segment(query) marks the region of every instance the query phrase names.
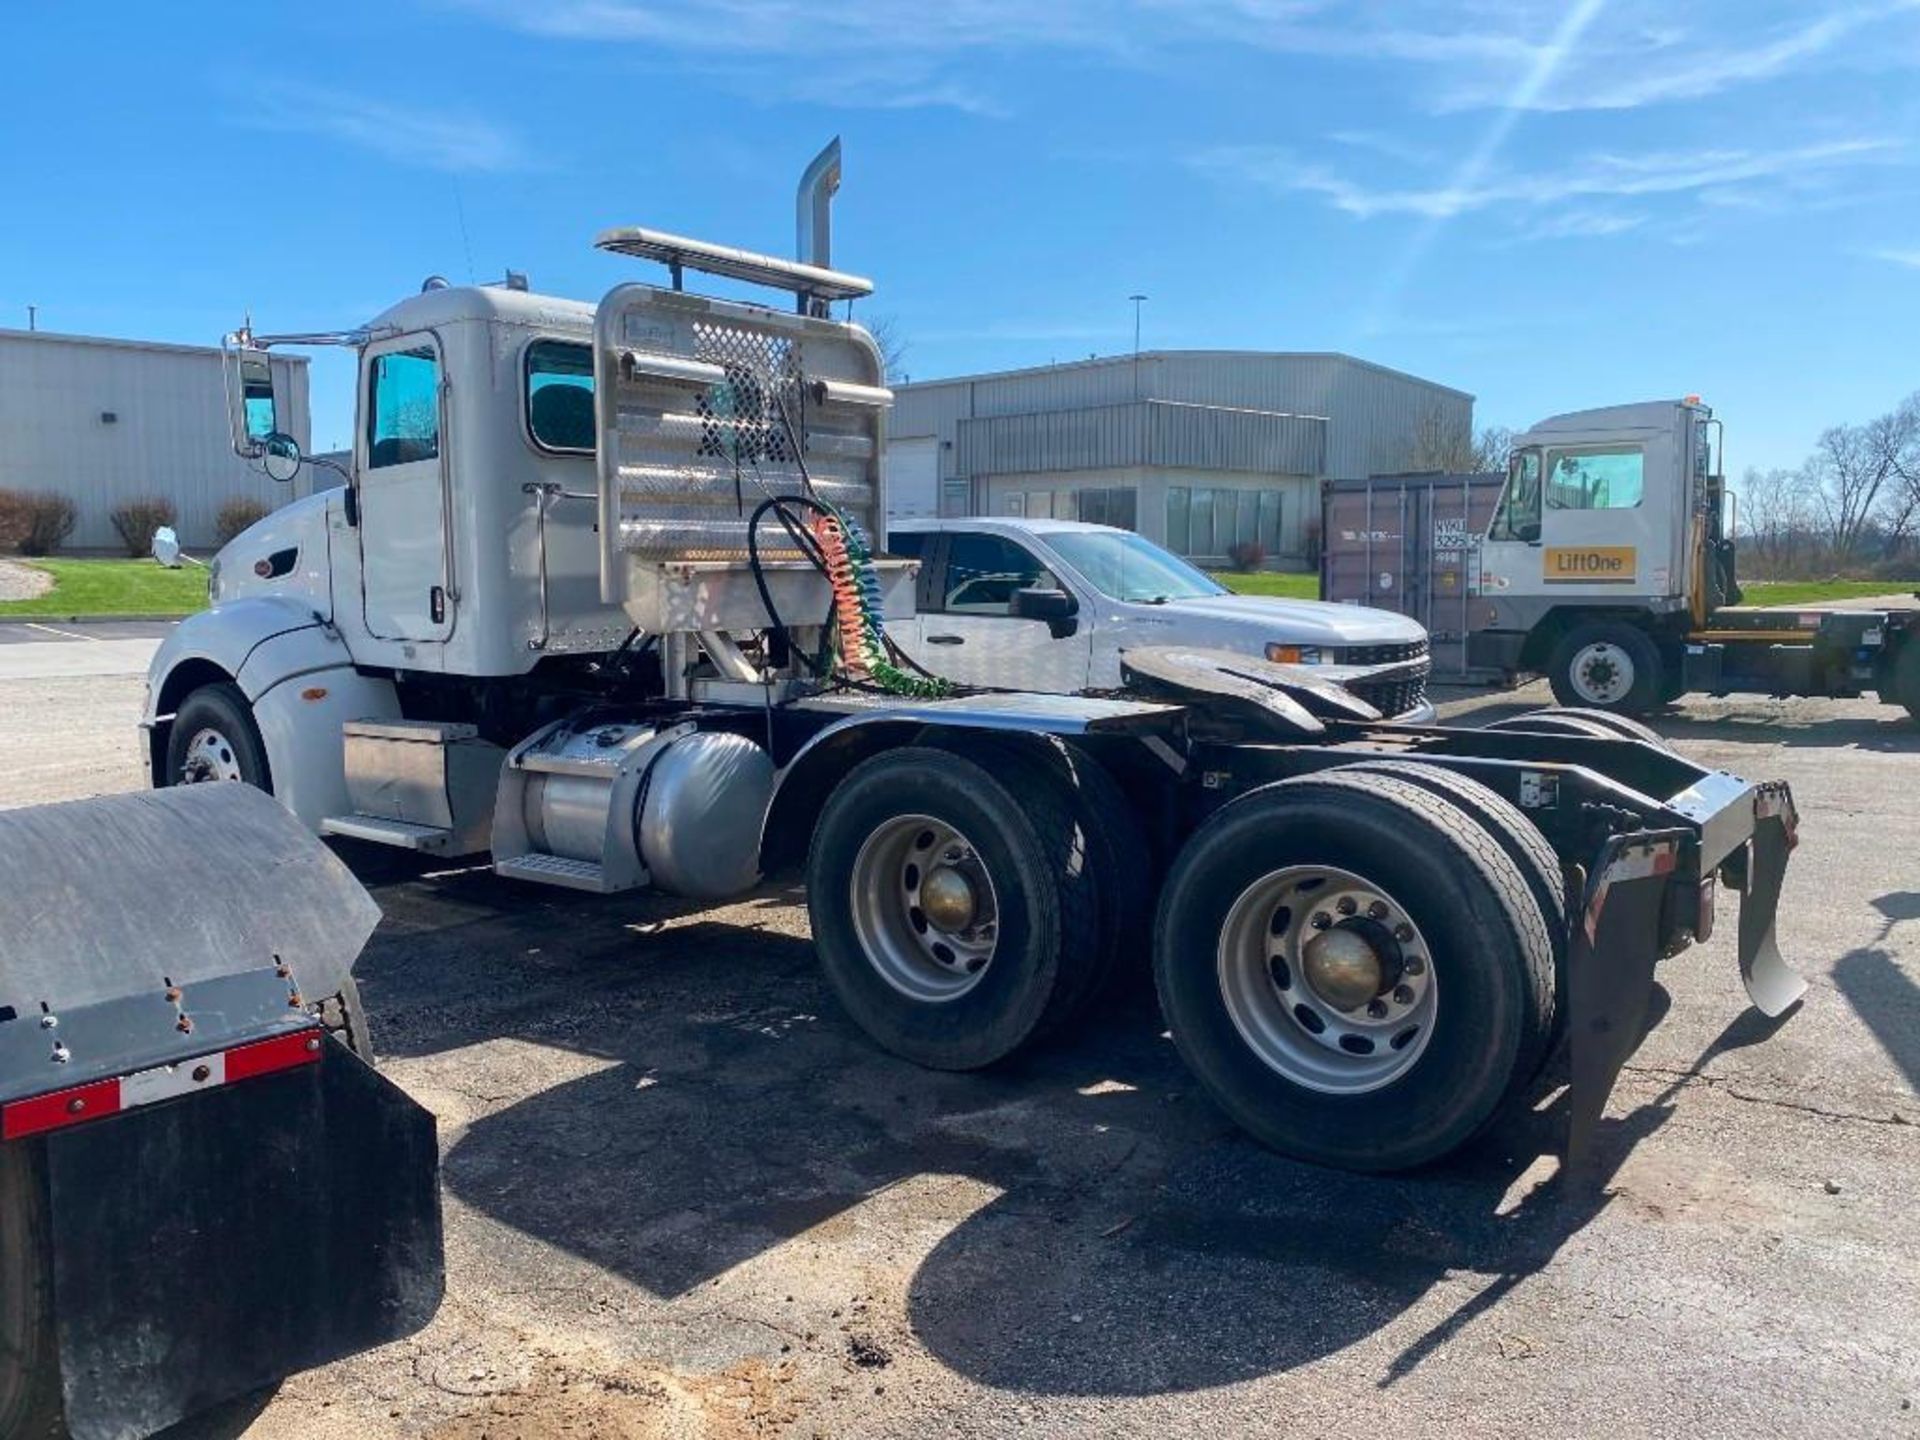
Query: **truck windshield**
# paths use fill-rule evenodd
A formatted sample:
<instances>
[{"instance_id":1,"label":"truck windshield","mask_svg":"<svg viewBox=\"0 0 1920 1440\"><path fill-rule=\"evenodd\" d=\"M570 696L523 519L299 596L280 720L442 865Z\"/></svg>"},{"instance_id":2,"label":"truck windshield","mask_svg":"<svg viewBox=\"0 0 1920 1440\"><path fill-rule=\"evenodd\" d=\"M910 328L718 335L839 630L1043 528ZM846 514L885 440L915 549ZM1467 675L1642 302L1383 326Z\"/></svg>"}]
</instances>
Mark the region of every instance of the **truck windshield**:
<instances>
[{"instance_id":1,"label":"truck windshield","mask_svg":"<svg viewBox=\"0 0 1920 1440\"><path fill-rule=\"evenodd\" d=\"M1156 602L1222 595L1228 592L1202 572L1137 534L1120 532L1064 531L1045 535L1046 542L1106 597L1125 602Z\"/></svg>"}]
</instances>

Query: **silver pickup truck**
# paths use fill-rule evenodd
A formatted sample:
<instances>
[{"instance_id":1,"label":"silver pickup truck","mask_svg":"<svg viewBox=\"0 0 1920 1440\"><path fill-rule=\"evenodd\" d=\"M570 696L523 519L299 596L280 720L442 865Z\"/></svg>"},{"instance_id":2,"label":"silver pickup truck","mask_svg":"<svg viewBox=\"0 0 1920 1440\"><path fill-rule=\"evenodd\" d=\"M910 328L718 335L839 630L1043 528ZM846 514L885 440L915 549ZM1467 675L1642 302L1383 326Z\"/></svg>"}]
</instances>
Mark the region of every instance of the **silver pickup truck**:
<instances>
[{"instance_id":1,"label":"silver pickup truck","mask_svg":"<svg viewBox=\"0 0 1920 1440\"><path fill-rule=\"evenodd\" d=\"M1121 653L1131 647L1181 645L1240 652L1281 662L1314 665L1389 718L1424 723L1435 715L1426 695L1428 639L1419 623L1392 612L1350 605L1234 594L1179 557L1129 530L1063 520L969 517L894 521L888 528L888 551L922 560L914 618L887 626L897 643L929 671L964 684L1066 693L1121 685Z\"/></svg>"}]
</instances>

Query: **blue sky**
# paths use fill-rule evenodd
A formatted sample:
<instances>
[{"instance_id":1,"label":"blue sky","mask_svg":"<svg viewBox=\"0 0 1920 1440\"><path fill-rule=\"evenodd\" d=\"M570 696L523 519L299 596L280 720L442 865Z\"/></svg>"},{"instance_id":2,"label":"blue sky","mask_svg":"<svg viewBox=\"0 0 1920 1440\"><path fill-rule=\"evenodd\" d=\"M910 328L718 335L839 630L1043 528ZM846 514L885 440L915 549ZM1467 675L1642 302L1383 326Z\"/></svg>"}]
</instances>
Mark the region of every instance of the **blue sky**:
<instances>
[{"instance_id":1,"label":"blue sky","mask_svg":"<svg viewBox=\"0 0 1920 1440\"><path fill-rule=\"evenodd\" d=\"M848 173L837 211L836 262L878 280L873 310L895 318L917 378L1118 352L1132 345L1130 293L1145 292L1146 346L1343 350L1475 392L1480 422L1519 426L1558 410L1699 391L1726 419L1731 466L1797 464L1824 425L1884 411L1920 380L1920 0L1038 0L390 0L378 5L14 6L0 24L9 73L0 104L0 325L21 326L33 302L46 329L209 343L248 309L261 329L345 328L440 273L460 282L524 268L538 289L589 298L647 271L589 248L599 227L638 223L790 254L794 180L820 142L843 135ZM315 444L349 434L351 390L338 360L315 368Z\"/></svg>"}]
</instances>

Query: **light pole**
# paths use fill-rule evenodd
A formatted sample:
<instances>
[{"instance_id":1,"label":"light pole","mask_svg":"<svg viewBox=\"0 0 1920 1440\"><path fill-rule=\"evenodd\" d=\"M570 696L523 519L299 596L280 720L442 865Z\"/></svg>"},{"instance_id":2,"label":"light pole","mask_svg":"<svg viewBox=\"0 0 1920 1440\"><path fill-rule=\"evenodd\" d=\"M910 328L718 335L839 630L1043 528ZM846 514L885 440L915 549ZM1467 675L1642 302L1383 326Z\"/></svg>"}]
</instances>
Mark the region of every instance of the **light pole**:
<instances>
[{"instance_id":1,"label":"light pole","mask_svg":"<svg viewBox=\"0 0 1920 1440\"><path fill-rule=\"evenodd\" d=\"M1141 307L1150 297L1144 294L1135 293L1127 297L1134 306L1134 355L1137 362L1140 350L1141 324Z\"/></svg>"}]
</instances>

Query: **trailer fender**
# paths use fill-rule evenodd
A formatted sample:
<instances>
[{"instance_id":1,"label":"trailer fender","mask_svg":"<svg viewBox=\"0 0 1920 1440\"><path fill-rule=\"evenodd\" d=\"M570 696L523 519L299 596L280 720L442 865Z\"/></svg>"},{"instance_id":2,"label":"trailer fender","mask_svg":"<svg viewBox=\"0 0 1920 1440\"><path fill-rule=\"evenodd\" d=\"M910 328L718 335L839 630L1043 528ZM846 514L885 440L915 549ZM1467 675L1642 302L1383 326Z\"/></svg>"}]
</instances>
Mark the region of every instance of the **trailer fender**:
<instances>
[{"instance_id":1,"label":"trailer fender","mask_svg":"<svg viewBox=\"0 0 1920 1440\"><path fill-rule=\"evenodd\" d=\"M829 792L858 764L886 750L910 743L925 729L917 720L860 716L834 724L809 739L777 775L762 830L760 849L760 873L767 878L790 871L805 861L816 822Z\"/></svg>"}]
</instances>

